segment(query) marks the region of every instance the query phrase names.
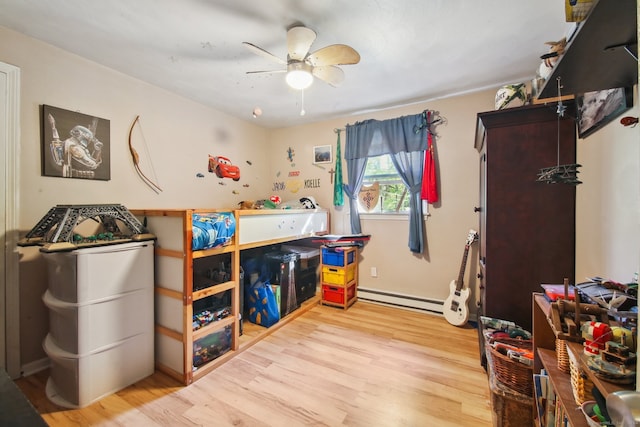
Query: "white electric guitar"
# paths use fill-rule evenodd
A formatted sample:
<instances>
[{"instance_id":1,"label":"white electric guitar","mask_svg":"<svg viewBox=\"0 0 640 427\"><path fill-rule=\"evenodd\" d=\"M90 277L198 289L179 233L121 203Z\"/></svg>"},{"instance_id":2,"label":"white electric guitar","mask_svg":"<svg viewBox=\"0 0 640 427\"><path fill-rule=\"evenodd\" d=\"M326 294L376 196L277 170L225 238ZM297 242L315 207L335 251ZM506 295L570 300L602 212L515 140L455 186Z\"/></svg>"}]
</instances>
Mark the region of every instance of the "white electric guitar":
<instances>
[{"instance_id":1,"label":"white electric guitar","mask_svg":"<svg viewBox=\"0 0 640 427\"><path fill-rule=\"evenodd\" d=\"M461 326L467 323L469 315L467 304L470 294L470 288L463 289L463 279L470 246L478 237L478 233L474 230L470 230L466 241L460 271L457 280L452 280L450 284L450 294L444 302L443 311L444 316L449 323L455 326Z\"/></svg>"}]
</instances>

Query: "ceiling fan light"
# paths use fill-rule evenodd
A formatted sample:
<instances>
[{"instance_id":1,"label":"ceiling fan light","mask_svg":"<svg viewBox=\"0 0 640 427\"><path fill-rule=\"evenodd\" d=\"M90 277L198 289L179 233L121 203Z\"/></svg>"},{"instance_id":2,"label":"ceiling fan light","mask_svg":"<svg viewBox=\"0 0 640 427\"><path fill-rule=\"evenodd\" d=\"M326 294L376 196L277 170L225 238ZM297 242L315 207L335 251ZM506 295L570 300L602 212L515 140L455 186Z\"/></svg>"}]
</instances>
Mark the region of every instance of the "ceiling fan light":
<instances>
[{"instance_id":1,"label":"ceiling fan light","mask_svg":"<svg viewBox=\"0 0 640 427\"><path fill-rule=\"evenodd\" d=\"M288 85L294 89L298 90L302 90L308 88L313 82L313 76L311 73L311 67L307 64L303 62L295 62L288 65L288 71L286 77L286 81Z\"/></svg>"}]
</instances>

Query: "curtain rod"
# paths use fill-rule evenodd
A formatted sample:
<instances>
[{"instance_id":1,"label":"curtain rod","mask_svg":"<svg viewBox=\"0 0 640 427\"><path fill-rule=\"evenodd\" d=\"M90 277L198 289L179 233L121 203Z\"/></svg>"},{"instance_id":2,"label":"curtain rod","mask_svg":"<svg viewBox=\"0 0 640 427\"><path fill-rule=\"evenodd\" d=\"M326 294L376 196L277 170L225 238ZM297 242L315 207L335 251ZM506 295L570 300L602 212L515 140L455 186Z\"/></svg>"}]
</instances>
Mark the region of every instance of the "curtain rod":
<instances>
[{"instance_id":1,"label":"curtain rod","mask_svg":"<svg viewBox=\"0 0 640 427\"><path fill-rule=\"evenodd\" d=\"M441 123L446 123L446 118L440 115L439 111L426 109L421 112L424 119L422 124L414 129L416 133L420 132L423 128L428 127ZM346 128L334 128L334 133L338 134L338 133L342 131L346 131ZM429 111L432 117L432 121L428 122L427 123L426 116ZM429 129L429 132L434 135L436 134Z\"/></svg>"}]
</instances>

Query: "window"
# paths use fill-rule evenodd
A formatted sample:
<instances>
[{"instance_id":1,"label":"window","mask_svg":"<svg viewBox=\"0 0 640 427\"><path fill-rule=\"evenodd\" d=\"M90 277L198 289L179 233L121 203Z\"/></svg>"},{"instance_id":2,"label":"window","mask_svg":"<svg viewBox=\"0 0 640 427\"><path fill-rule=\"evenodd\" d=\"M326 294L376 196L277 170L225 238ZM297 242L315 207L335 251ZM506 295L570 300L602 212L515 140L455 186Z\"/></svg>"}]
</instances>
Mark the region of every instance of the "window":
<instances>
[{"instance_id":1,"label":"window","mask_svg":"<svg viewBox=\"0 0 640 427\"><path fill-rule=\"evenodd\" d=\"M390 154L368 158L361 193L374 184L379 182L379 192L377 196L377 201L370 201L371 208L367 209L364 205L363 199L359 197L359 213L409 213L409 193L407 188L402 181L391 159ZM370 197L375 197L375 191L370 191Z\"/></svg>"}]
</instances>

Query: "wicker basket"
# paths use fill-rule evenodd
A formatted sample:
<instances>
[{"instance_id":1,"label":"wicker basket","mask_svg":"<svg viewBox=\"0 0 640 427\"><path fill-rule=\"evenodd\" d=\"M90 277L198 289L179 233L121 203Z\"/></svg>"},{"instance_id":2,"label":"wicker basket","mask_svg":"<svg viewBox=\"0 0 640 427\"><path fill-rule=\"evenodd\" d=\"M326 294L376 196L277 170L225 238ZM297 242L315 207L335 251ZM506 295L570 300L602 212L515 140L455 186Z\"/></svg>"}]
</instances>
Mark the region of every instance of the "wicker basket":
<instances>
[{"instance_id":1,"label":"wicker basket","mask_svg":"<svg viewBox=\"0 0 640 427\"><path fill-rule=\"evenodd\" d=\"M494 415L494 427L520 427L533 425L533 401L523 401L515 398L506 392L491 390L491 404Z\"/></svg>"},{"instance_id":2,"label":"wicker basket","mask_svg":"<svg viewBox=\"0 0 640 427\"><path fill-rule=\"evenodd\" d=\"M555 344L557 360L557 365L558 369L566 373L570 373L570 362L566 342L566 340L556 338Z\"/></svg>"},{"instance_id":3,"label":"wicker basket","mask_svg":"<svg viewBox=\"0 0 640 427\"><path fill-rule=\"evenodd\" d=\"M493 427L520 427L533 425L533 409L534 403L532 395L524 395L513 390L497 380L493 367L494 365L489 347L486 348L488 366L489 382L489 386L491 394L491 404L493 412Z\"/></svg>"},{"instance_id":4,"label":"wicker basket","mask_svg":"<svg viewBox=\"0 0 640 427\"><path fill-rule=\"evenodd\" d=\"M567 351L569 357L571 381L572 389L575 401L578 405L582 405L585 401L594 400L591 389L592 391L594 384L588 377L581 369L575 356L571 351Z\"/></svg>"},{"instance_id":5,"label":"wicker basket","mask_svg":"<svg viewBox=\"0 0 640 427\"><path fill-rule=\"evenodd\" d=\"M498 381L510 389L527 396L533 396L533 367L513 359L499 352L489 345L488 347L491 357L492 368ZM532 344L530 340L519 340L507 341L499 340L504 343L517 346L521 348L531 350Z\"/></svg>"}]
</instances>

